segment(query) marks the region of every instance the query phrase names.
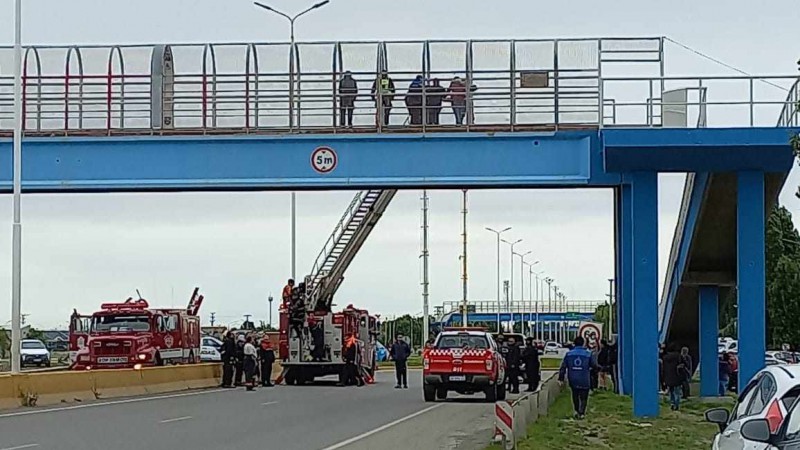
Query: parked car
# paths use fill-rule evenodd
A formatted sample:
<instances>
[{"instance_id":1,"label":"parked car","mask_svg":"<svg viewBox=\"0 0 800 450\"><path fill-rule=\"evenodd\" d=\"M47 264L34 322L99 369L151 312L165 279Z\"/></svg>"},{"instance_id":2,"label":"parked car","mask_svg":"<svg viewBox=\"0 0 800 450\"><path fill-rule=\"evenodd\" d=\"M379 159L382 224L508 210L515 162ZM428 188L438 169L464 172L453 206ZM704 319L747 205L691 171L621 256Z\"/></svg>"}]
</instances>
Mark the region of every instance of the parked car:
<instances>
[{"instance_id":1,"label":"parked car","mask_svg":"<svg viewBox=\"0 0 800 450\"><path fill-rule=\"evenodd\" d=\"M206 362L221 362L221 357L220 350L222 343L219 339L209 336L204 336L201 341L200 360Z\"/></svg>"},{"instance_id":2,"label":"parked car","mask_svg":"<svg viewBox=\"0 0 800 450\"><path fill-rule=\"evenodd\" d=\"M718 343L718 353L720 354L724 352L738 352L738 341L728 338L727 339Z\"/></svg>"},{"instance_id":3,"label":"parked car","mask_svg":"<svg viewBox=\"0 0 800 450\"><path fill-rule=\"evenodd\" d=\"M23 339L21 343L20 357L21 361L21 367L24 367L28 365L35 365L39 367L43 366L50 367L51 365L51 355L44 344L40 340L30 339Z\"/></svg>"},{"instance_id":4,"label":"parked car","mask_svg":"<svg viewBox=\"0 0 800 450\"><path fill-rule=\"evenodd\" d=\"M745 421L742 425L741 434L744 442L748 444L747 448L766 448L780 450L794 450L800 448L800 400L795 400L792 405L787 415L778 431L774 433L771 430L771 425L768 419L764 418L758 418Z\"/></svg>"},{"instance_id":5,"label":"parked car","mask_svg":"<svg viewBox=\"0 0 800 450\"><path fill-rule=\"evenodd\" d=\"M721 432L715 436L712 447L713 450L729 450L738 449L759 450L771 448L767 445L752 442L743 435L748 434L750 430L743 432L743 423L756 419L764 419L768 421L770 434L777 433L788 414L789 409L800 395L800 366L775 365L766 368L757 373L745 388L741 390L736 404L731 412L724 408L711 409L705 413L706 420L719 426Z\"/></svg>"},{"instance_id":6,"label":"parked car","mask_svg":"<svg viewBox=\"0 0 800 450\"><path fill-rule=\"evenodd\" d=\"M545 344L544 353L545 354L558 354L559 350L561 347L558 343L553 341L550 341Z\"/></svg>"}]
</instances>

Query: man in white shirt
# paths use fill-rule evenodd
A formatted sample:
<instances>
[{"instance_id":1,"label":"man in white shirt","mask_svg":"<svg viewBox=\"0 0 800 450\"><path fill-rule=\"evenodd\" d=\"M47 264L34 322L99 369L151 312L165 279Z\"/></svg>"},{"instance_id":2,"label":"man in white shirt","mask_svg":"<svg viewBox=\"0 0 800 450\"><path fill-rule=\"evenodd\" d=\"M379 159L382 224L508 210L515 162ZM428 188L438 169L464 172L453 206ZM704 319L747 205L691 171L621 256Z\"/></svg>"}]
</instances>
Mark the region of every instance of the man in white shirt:
<instances>
[{"instance_id":1,"label":"man in white shirt","mask_svg":"<svg viewBox=\"0 0 800 450\"><path fill-rule=\"evenodd\" d=\"M244 361L245 383L246 388L249 392L254 390L254 379L256 368L257 352L255 347L252 343L253 339L252 336L247 336L244 348Z\"/></svg>"}]
</instances>

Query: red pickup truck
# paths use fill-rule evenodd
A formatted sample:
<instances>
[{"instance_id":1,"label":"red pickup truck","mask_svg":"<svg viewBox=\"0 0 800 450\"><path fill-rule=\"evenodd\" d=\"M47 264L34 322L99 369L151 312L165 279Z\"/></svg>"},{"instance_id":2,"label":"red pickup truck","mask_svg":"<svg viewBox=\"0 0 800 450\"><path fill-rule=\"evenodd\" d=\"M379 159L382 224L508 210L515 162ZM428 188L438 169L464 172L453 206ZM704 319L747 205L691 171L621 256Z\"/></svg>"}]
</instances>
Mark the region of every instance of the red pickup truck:
<instances>
[{"instance_id":1,"label":"red pickup truck","mask_svg":"<svg viewBox=\"0 0 800 450\"><path fill-rule=\"evenodd\" d=\"M426 350L423 359L423 394L426 402L446 399L449 390L467 395L482 391L489 402L506 399L505 380L505 362L498 350L495 342L489 333L481 331L445 331L439 334L432 348Z\"/></svg>"}]
</instances>

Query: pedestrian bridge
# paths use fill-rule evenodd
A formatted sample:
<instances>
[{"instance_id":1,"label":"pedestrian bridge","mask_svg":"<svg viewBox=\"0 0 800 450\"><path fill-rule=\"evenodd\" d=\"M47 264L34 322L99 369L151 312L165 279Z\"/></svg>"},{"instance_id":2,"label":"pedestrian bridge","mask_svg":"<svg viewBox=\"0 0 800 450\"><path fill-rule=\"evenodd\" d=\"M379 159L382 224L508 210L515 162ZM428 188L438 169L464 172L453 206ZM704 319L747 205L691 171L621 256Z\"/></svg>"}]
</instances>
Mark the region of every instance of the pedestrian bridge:
<instances>
[{"instance_id":1,"label":"pedestrian bridge","mask_svg":"<svg viewBox=\"0 0 800 450\"><path fill-rule=\"evenodd\" d=\"M739 302L741 374L747 377L764 364L764 219L794 161L788 140L797 128L798 76L673 76L664 58L665 38L637 38L368 42L258 43L29 47L24 51L23 90L24 109L23 190L29 192L107 192L111 191L359 189L600 187L613 189L616 195L617 291L623 388L634 394L635 413L646 416L658 413L656 348L659 338L688 344L693 348L709 348L719 290L738 288ZM657 173L689 173L660 306L657 289ZM457 125L445 91L439 123L409 124L405 97L415 76L441 79L445 89L455 76L465 80L466 119ZM0 191L11 190L12 51L0 47ZM342 126L338 86L345 71L351 71L358 85L353 127ZM386 72L396 86L389 103L371 87L379 72ZM310 156L321 149L326 152L325 167L316 166ZM426 109L432 94L425 83L419 94ZM699 318L698 291L704 292L706 314ZM391 102L390 120L384 124L379 118ZM700 352L704 362L711 352Z\"/></svg>"}]
</instances>

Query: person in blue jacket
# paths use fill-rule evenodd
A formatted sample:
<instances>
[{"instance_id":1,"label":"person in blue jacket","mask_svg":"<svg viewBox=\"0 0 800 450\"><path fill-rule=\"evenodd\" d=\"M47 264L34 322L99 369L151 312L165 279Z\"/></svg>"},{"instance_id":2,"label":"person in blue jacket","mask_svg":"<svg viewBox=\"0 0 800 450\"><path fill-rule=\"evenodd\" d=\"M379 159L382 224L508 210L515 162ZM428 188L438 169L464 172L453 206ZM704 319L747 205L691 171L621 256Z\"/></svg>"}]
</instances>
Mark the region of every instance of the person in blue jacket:
<instances>
[{"instance_id":1,"label":"person in blue jacket","mask_svg":"<svg viewBox=\"0 0 800 450\"><path fill-rule=\"evenodd\" d=\"M581 336L577 336L574 341L574 348L568 352L562 362L559 372L559 381L562 385L566 377L572 392L574 415L575 419L583 419L585 416L589 394L592 385L590 371L592 369L599 369L590 352L585 346L585 339Z\"/></svg>"}]
</instances>

